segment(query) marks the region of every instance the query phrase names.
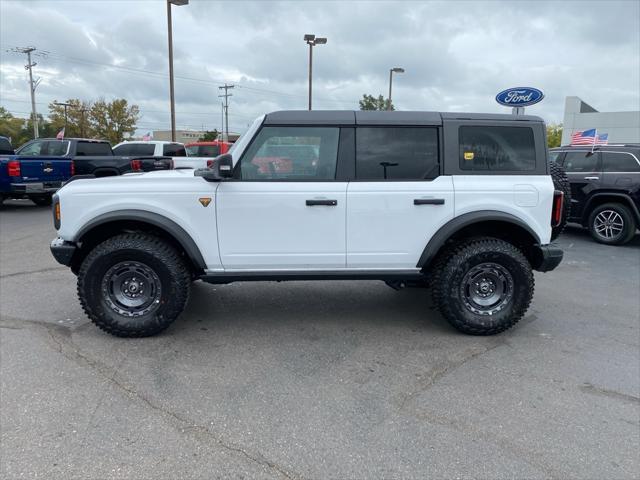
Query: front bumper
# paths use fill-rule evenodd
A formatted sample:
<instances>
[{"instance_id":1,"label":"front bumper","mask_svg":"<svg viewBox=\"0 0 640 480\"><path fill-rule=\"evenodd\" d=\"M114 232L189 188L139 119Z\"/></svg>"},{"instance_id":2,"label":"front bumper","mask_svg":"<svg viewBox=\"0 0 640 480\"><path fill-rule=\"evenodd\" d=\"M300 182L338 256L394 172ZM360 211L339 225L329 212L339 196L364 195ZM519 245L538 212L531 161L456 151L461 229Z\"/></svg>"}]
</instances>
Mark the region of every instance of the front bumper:
<instances>
[{"instance_id":1,"label":"front bumper","mask_svg":"<svg viewBox=\"0 0 640 480\"><path fill-rule=\"evenodd\" d=\"M50 247L52 253L57 262L66 266L70 266L72 261L73 256L78 248L75 243L66 241L58 237L51 242Z\"/></svg>"},{"instance_id":2,"label":"front bumper","mask_svg":"<svg viewBox=\"0 0 640 480\"><path fill-rule=\"evenodd\" d=\"M11 183L11 192L15 194L22 194L26 195L37 194L44 194L53 193L62 187L62 181L52 181L50 182L44 182L22 183Z\"/></svg>"},{"instance_id":3,"label":"front bumper","mask_svg":"<svg viewBox=\"0 0 640 480\"><path fill-rule=\"evenodd\" d=\"M561 262L563 258L563 250L552 245L547 245L538 247L536 262L534 269L541 272L547 272L555 269Z\"/></svg>"}]
</instances>

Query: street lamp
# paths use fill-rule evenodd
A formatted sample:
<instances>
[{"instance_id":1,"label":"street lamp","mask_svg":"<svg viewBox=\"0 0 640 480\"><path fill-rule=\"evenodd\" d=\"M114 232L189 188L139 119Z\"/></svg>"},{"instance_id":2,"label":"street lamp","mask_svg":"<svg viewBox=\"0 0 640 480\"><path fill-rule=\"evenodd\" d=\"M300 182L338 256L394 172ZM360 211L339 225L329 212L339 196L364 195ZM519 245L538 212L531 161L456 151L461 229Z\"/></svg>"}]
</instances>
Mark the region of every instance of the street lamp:
<instances>
[{"instance_id":1,"label":"street lamp","mask_svg":"<svg viewBox=\"0 0 640 480\"><path fill-rule=\"evenodd\" d=\"M189 0L167 0L167 10L168 32L168 44L169 62L170 96L171 124L171 138L174 143L176 140L175 111L174 86L173 60L172 24L171 4L178 6L187 5Z\"/></svg>"},{"instance_id":2,"label":"street lamp","mask_svg":"<svg viewBox=\"0 0 640 480\"><path fill-rule=\"evenodd\" d=\"M323 37L317 37L313 34L304 34L304 40L309 46L309 89L308 96L309 94L308 105L308 109L312 111L312 64L313 50L313 46L327 43L327 38Z\"/></svg>"},{"instance_id":3,"label":"street lamp","mask_svg":"<svg viewBox=\"0 0 640 480\"><path fill-rule=\"evenodd\" d=\"M405 72L404 68L399 67L395 67L390 69L389 84L389 90L388 101L387 110L391 110L392 108L392 83L393 73L403 73Z\"/></svg>"}]
</instances>

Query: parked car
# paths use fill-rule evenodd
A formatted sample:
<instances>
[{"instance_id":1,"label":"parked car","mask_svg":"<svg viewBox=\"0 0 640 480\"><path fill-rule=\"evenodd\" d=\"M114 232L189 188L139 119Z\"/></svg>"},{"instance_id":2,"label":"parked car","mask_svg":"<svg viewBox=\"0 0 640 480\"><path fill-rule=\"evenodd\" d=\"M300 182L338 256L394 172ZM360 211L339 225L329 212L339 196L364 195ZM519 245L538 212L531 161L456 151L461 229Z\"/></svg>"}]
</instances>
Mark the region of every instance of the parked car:
<instances>
[{"instance_id":1,"label":"parked car","mask_svg":"<svg viewBox=\"0 0 640 480\"><path fill-rule=\"evenodd\" d=\"M0 203L9 198L19 199L28 198L38 205L51 205L51 195L61 187L62 183L70 178L74 173L74 165L72 160L53 156L45 156L34 158L27 158L15 155L9 140L5 137L0 137Z\"/></svg>"},{"instance_id":2,"label":"parked car","mask_svg":"<svg viewBox=\"0 0 640 480\"><path fill-rule=\"evenodd\" d=\"M622 144L618 145L597 146L593 150L585 146L568 146L550 149L551 158L565 169L571 186L571 204L569 220L580 224L589 229L592 237L598 242L611 245L623 245L633 238L640 223L640 144Z\"/></svg>"},{"instance_id":3,"label":"parked car","mask_svg":"<svg viewBox=\"0 0 640 480\"><path fill-rule=\"evenodd\" d=\"M206 141L189 143L185 145L188 157L208 157L213 158L228 152L232 144L231 143L218 140L213 141Z\"/></svg>"},{"instance_id":4,"label":"parked car","mask_svg":"<svg viewBox=\"0 0 640 480\"><path fill-rule=\"evenodd\" d=\"M185 157L187 154L184 144L176 142L160 141L151 141L125 141L120 143L113 147L113 151L115 155L134 157L132 156L159 157Z\"/></svg>"},{"instance_id":5,"label":"parked car","mask_svg":"<svg viewBox=\"0 0 640 480\"><path fill-rule=\"evenodd\" d=\"M59 236L50 245L55 258L76 273L79 298L86 315L100 328L118 337L150 336L167 328L185 308L192 280L197 279L216 284L260 280L383 280L396 290L409 284L431 282L434 303L453 326L472 335L496 334L514 326L527 311L534 292L533 271L552 271L561 261L563 252L551 243L562 227L563 196L549 166L544 121L534 116L422 112L340 111L281 111L259 117L229 153L219 156L209 169L163 171L68 183L54 197L54 223ZM291 149L287 171L261 166L271 145L313 145L314 158L297 158L303 149Z\"/></svg>"},{"instance_id":6,"label":"parked car","mask_svg":"<svg viewBox=\"0 0 640 480\"><path fill-rule=\"evenodd\" d=\"M45 157L70 159L74 161L76 175L93 175L97 177L118 175L131 171L130 157L115 156L108 141L77 138L66 138L62 140L51 138L41 138L30 141L15 151L22 158L38 158Z\"/></svg>"}]
</instances>

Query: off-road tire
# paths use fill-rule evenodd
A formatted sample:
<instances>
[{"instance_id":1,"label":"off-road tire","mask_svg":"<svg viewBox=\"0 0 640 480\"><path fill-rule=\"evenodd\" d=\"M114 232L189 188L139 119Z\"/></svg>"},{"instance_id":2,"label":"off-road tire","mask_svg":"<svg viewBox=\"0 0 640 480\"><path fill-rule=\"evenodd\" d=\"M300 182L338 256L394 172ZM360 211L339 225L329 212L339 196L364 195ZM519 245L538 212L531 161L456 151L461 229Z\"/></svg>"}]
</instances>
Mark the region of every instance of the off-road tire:
<instances>
[{"instance_id":1,"label":"off-road tire","mask_svg":"<svg viewBox=\"0 0 640 480\"><path fill-rule=\"evenodd\" d=\"M469 240L453 245L439 256L433 270L432 292L434 304L449 323L462 332L473 335L493 335L504 331L515 325L527 311L534 292L534 279L529 262L520 250L513 245L503 240L487 237ZM510 297L499 311L491 314L485 313L481 314L475 313L465 305L465 298L464 280L474 269L486 264L493 265L497 264L510 275L512 286Z\"/></svg>"},{"instance_id":2,"label":"off-road tire","mask_svg":"<svg viewBox=\"0 0 640 480\"><path fill-rule=\"evenodd\" d=\"M48 194L44 194L46 195L41 195L29 196L30 200L38 206L50 206L52 203L52 195Z\"/></svg>"},{"instance_id":3,"label":"off-road tire","mask_svg":"<svg viewBox=\"0 0 640 480\"><path fill-rule=\"evenodd\" d=\"M563 210L560 224L558 226L552 227L551 241L557 239L564 229L571 212L571 189L569 180L564 169L555 162L551 161L549 163L549 170L555 189L563 192L564 196Z\"/></svg>"},{"instance_id":4,"label":"off-road tire","mask_svg":"<svg viewBox=\"0 0 640 480\"><path fill-rule=\"evenodd\" d=\"M620 203L607 203L594 208L590 214L588 220L588 228L591 235L594 240L600 243L610 245L622 245L629 242L634 236L637 228L633 214L628 207ZM607 211L615 212L622 219L623 225L622 231L617 235L611 238L605 238L596 231L596 220L599 214Z\"/></svg>"},{"instance_id":5,"label":"off-road tire","mask_svg":"<svg viewBox=\"0 0 640 480\"><path fill-rule=\"evenodd\" d=\"M97 245L84 259L79 270L77 280L77 292L83 309L92 322L104 331L119 337L144 337L156 334L167 328L183 310L189 298L191 279L190 271L182 256L170 244L159 238L148 234L130 233L112 237ZM144 272L153 271L153 279L158 287L156 290L157 296L148 313L140 312L139 316L124 315L117 310L117 304L113 300L113 285L108 281L111 270L122 265L141 265L146 268Z\"/></svg>"}]
</instances>

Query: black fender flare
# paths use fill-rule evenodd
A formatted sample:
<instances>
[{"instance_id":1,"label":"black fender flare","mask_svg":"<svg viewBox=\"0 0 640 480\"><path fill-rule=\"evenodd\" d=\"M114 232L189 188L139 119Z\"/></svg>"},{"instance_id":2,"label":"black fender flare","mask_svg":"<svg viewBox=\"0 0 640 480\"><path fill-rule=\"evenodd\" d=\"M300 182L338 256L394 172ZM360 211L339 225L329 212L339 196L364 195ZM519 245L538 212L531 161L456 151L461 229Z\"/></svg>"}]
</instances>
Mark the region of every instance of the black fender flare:
<instances>
[{"instance_id":1,"label":"black fender flare","mask_svg":"<svg viewBox=\"0 0 640 480\"><path fill-rule=\"evenodd\" d=\"M431 238L424 249L417 264L417 268L422 268L428 266L443 245L456 233L462 229L473 224L480 223L487 221L500 221L510 223L522 228L529 233L534 240L535 244L540 245L541 242L539 236L521 219L511 214L505 212L489 210L485 210L467 213L454 218L441 227Z\"/></svg>"},{"instance_id":2,"label":"black fender flare","mask_svg":"<svg viewBox=\"0 0 640 480\"><path fill-rule=\"evenodd\" d=\"M107 223L117 221L125 221L129 220L143 222L154 226L164 231L171 236L179 243L195 266L202 270L206 269L206 264L202 255L197 245L191 236L178 224L164 216L156 213L143 210L128 209L124 209L105 213L94 218L81 227L73 238L74 242L80 241L84 235L97 226Z\"/></svg>"},{"instance_id":3,"label":"black fender flare","mask_svg":"<svg viewBox=\"0 0 640 480\"><path fill-rule=\"evenodd\" d=\"M634 202L632 200L630 196L626 194L617 192L597 192L590 196L586 203L582 213L581 222L586 225L590 214L591 207L594 201L600 197L616 197L620 199L626 206L630 207L634 215L637 222L640 223L640 213Z\"/></svg>"}]
</instances>

